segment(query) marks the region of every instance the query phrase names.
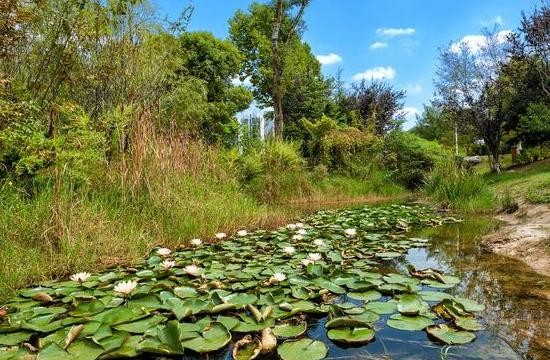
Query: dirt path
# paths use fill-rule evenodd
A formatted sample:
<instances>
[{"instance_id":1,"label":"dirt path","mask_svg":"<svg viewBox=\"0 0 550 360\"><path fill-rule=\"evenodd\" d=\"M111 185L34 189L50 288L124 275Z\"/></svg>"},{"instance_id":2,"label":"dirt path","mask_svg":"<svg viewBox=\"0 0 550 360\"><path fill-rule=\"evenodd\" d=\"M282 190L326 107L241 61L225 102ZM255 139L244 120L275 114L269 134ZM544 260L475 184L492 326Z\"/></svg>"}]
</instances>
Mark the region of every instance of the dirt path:
<instances>
[{"instance_id":1,"label":"dirt path","mask_svg":"<svg viewBox=\"0 0 550 360\"><path fill-rule=\"evenodd\" d=\"M500 214L496 218L504 222L497 232L484 237L483 246L485 250L495 253L516 258L524 262L533 268L536 272L550 277L550 206L546 205L532 205L521 201L519 210L512 214Z\"/></svg>"}]
</instances>

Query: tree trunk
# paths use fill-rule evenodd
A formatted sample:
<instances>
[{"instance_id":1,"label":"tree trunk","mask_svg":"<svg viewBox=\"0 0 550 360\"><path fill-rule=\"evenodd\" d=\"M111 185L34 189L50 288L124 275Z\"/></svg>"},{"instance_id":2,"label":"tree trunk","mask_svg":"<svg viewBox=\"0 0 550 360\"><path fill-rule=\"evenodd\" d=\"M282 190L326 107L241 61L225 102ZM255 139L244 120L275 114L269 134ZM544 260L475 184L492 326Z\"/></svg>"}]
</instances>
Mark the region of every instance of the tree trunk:
<instances>
[{"instance_id":1,"label":"tree trunk","mask_svg":"<svg viewBox=\"0 0 550 360\"><path fill-rule=\"evenodd\" d=\"M283 133L283 121L284 123L282 107L281 84L281 59L279 45L279 37L283 16L283 0L277 0L275 19L271 40L272 42L273 64L273 78L272 91L273 99L274 121L275 138L282 139Z\"/></svg>"},{"instance_id":2,"label":"tree trunk","mask_svg":"<svg viewBox=\"0 0 550 360\"><path fill-rule=\"evenodd\" d=\"M491 172L493 172L499 174L501 173L500 156L500 148L499 143L486 142L487 145L488 155L490 162Z\"/></svg>"}]
</instances>

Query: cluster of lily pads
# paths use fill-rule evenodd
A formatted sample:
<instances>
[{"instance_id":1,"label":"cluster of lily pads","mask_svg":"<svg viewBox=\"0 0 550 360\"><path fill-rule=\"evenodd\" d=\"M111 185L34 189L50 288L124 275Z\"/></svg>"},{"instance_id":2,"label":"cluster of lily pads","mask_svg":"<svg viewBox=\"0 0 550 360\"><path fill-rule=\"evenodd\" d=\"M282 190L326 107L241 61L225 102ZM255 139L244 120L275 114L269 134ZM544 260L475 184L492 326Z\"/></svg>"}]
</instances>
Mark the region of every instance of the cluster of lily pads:
<instances>
[{"instance_id":1,"label":"cluster of lily pads","mask_svg":"<svg viewBox=\"0 0 550 360\"><path fill-rule=\"evenodd\" d=\"M393 205L340 211L322 211L298 223L285 226L273 231L241 231L231 238L222 233L216 234L217 243L207 244L199 239L190 240L190 247L174 251L165 248L154 249L148 258L134 268L119 268L99 274L79 273L64 281L50 281L22 291L0 309L0 359L36 358L40 360L132 358L147 354L170 356L192 353L207 353L230 350L234 359L253 359L272 353L283 359L324 359L329 350L323 342L306 337L310 320L324 317L328 338L338 344L366 344L374 339L377 327L383 326L383 315L389 327L411 331L425 330L430 338L439 343L461 344L473 341L480 326L473 315L484 308L475 302L443 292L459 283L459 279L432 269L417 270L410 266L407 274L383 271L386 263L405 254L409 248L425 246L428 240L408 237L405 230L417 226L433 226L457 220L436 215L428 207Z\"/></svg>"}]
</instances>

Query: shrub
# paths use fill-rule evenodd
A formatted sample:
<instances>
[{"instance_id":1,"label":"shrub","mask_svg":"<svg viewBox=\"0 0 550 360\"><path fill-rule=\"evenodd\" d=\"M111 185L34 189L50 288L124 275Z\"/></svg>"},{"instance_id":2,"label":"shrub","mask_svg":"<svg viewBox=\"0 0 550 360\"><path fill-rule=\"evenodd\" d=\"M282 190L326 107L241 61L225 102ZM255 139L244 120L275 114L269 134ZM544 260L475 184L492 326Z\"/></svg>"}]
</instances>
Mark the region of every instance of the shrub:
<instances>
[{"instance_id":1,"label":"shrub","mask_svg":"<svg viewBox=\"0 0 550 360\"><path fill-rule=\"evenodd\" d=\"M442 146L435 142L426 140L414 134L400 131L396 131L391 133L386 137L384 147L384 157L383 162L386 168L391 171L398 182L409 188L416 188L423 184L423 181L427 173L433 169L438 162L445 158L446 154Z\"/></svg>"},{"instance_id":2,"label":"shrub","mask_svg":"<svg viewBox=\"0 0 550 360\"><path fill-rule=\"evenodd\" d=\"M540 145L529 148L523 149L520 154L518 161L521 164L527 164L545 159L550 158L550 142L547 142Z\"/></svg>"},{"instance_id":3,"label":"shrub","mask_svg":"<svg viewBox=\"0 0 550 360\"><path fill-rule=\"evenodd\" d=\"M245 188L254 195L255 198L261 202L272 203L293 197L301 197L306 196L311 193L312 186L308 175L306 171L305 160L300 154L298 144L274 140L270 140L264 144L261 148L251 151L241 157L238 163L240 170L242 182Z\"/></svg>"},{"instance_id":4,"label":"shrub","mask_svg":"<svg viewBox=\"0 0 550 360\"><path fill-rule=\"evenodd\" d=\"M440 161L436 164L435 168L425 177L424 182L423 191L428 195L440 202L457 210L473 210L487 208L491 206L493 196L486 181L479 175L473 172L462 169L453 159L447 158L446 160Z\"/></svg>"}]
</instances>

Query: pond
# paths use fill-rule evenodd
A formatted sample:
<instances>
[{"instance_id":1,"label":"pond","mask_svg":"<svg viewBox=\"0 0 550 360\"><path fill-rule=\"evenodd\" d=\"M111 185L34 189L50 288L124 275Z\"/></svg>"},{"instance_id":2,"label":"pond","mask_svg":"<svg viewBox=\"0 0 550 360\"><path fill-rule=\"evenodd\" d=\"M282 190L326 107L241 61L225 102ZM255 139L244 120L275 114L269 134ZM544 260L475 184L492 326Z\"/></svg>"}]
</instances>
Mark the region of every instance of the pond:
<instances>
[{"instance_id":1,"label":"pond","mask_svg":"<svg viewBox=\"0 0 550 360\"><path fill-rule=\"evenodd\" d=\"M177 251L154 249L149 257L134 268L119 268L99 274L81 274L66 281L50 281L22 291L0 311L0 360L38 354L38 359L84 359L132 357L146 359L163 357L193 359L231 359L235 343L240 339L236 358L247 359L276 340L279 348L257 358L309 359L494 359L549 358L548 341L549 299L550 282L516 261L482 253L479 244L481 235L495 229L496 223L486 219L458 221L420 206L391 205L336 211L322 211L297 223L272 231L241 232L230 238L217 234L219 242L209 246L197 238L191 242L194 247Z\"/></svg>"}]
</instances>

